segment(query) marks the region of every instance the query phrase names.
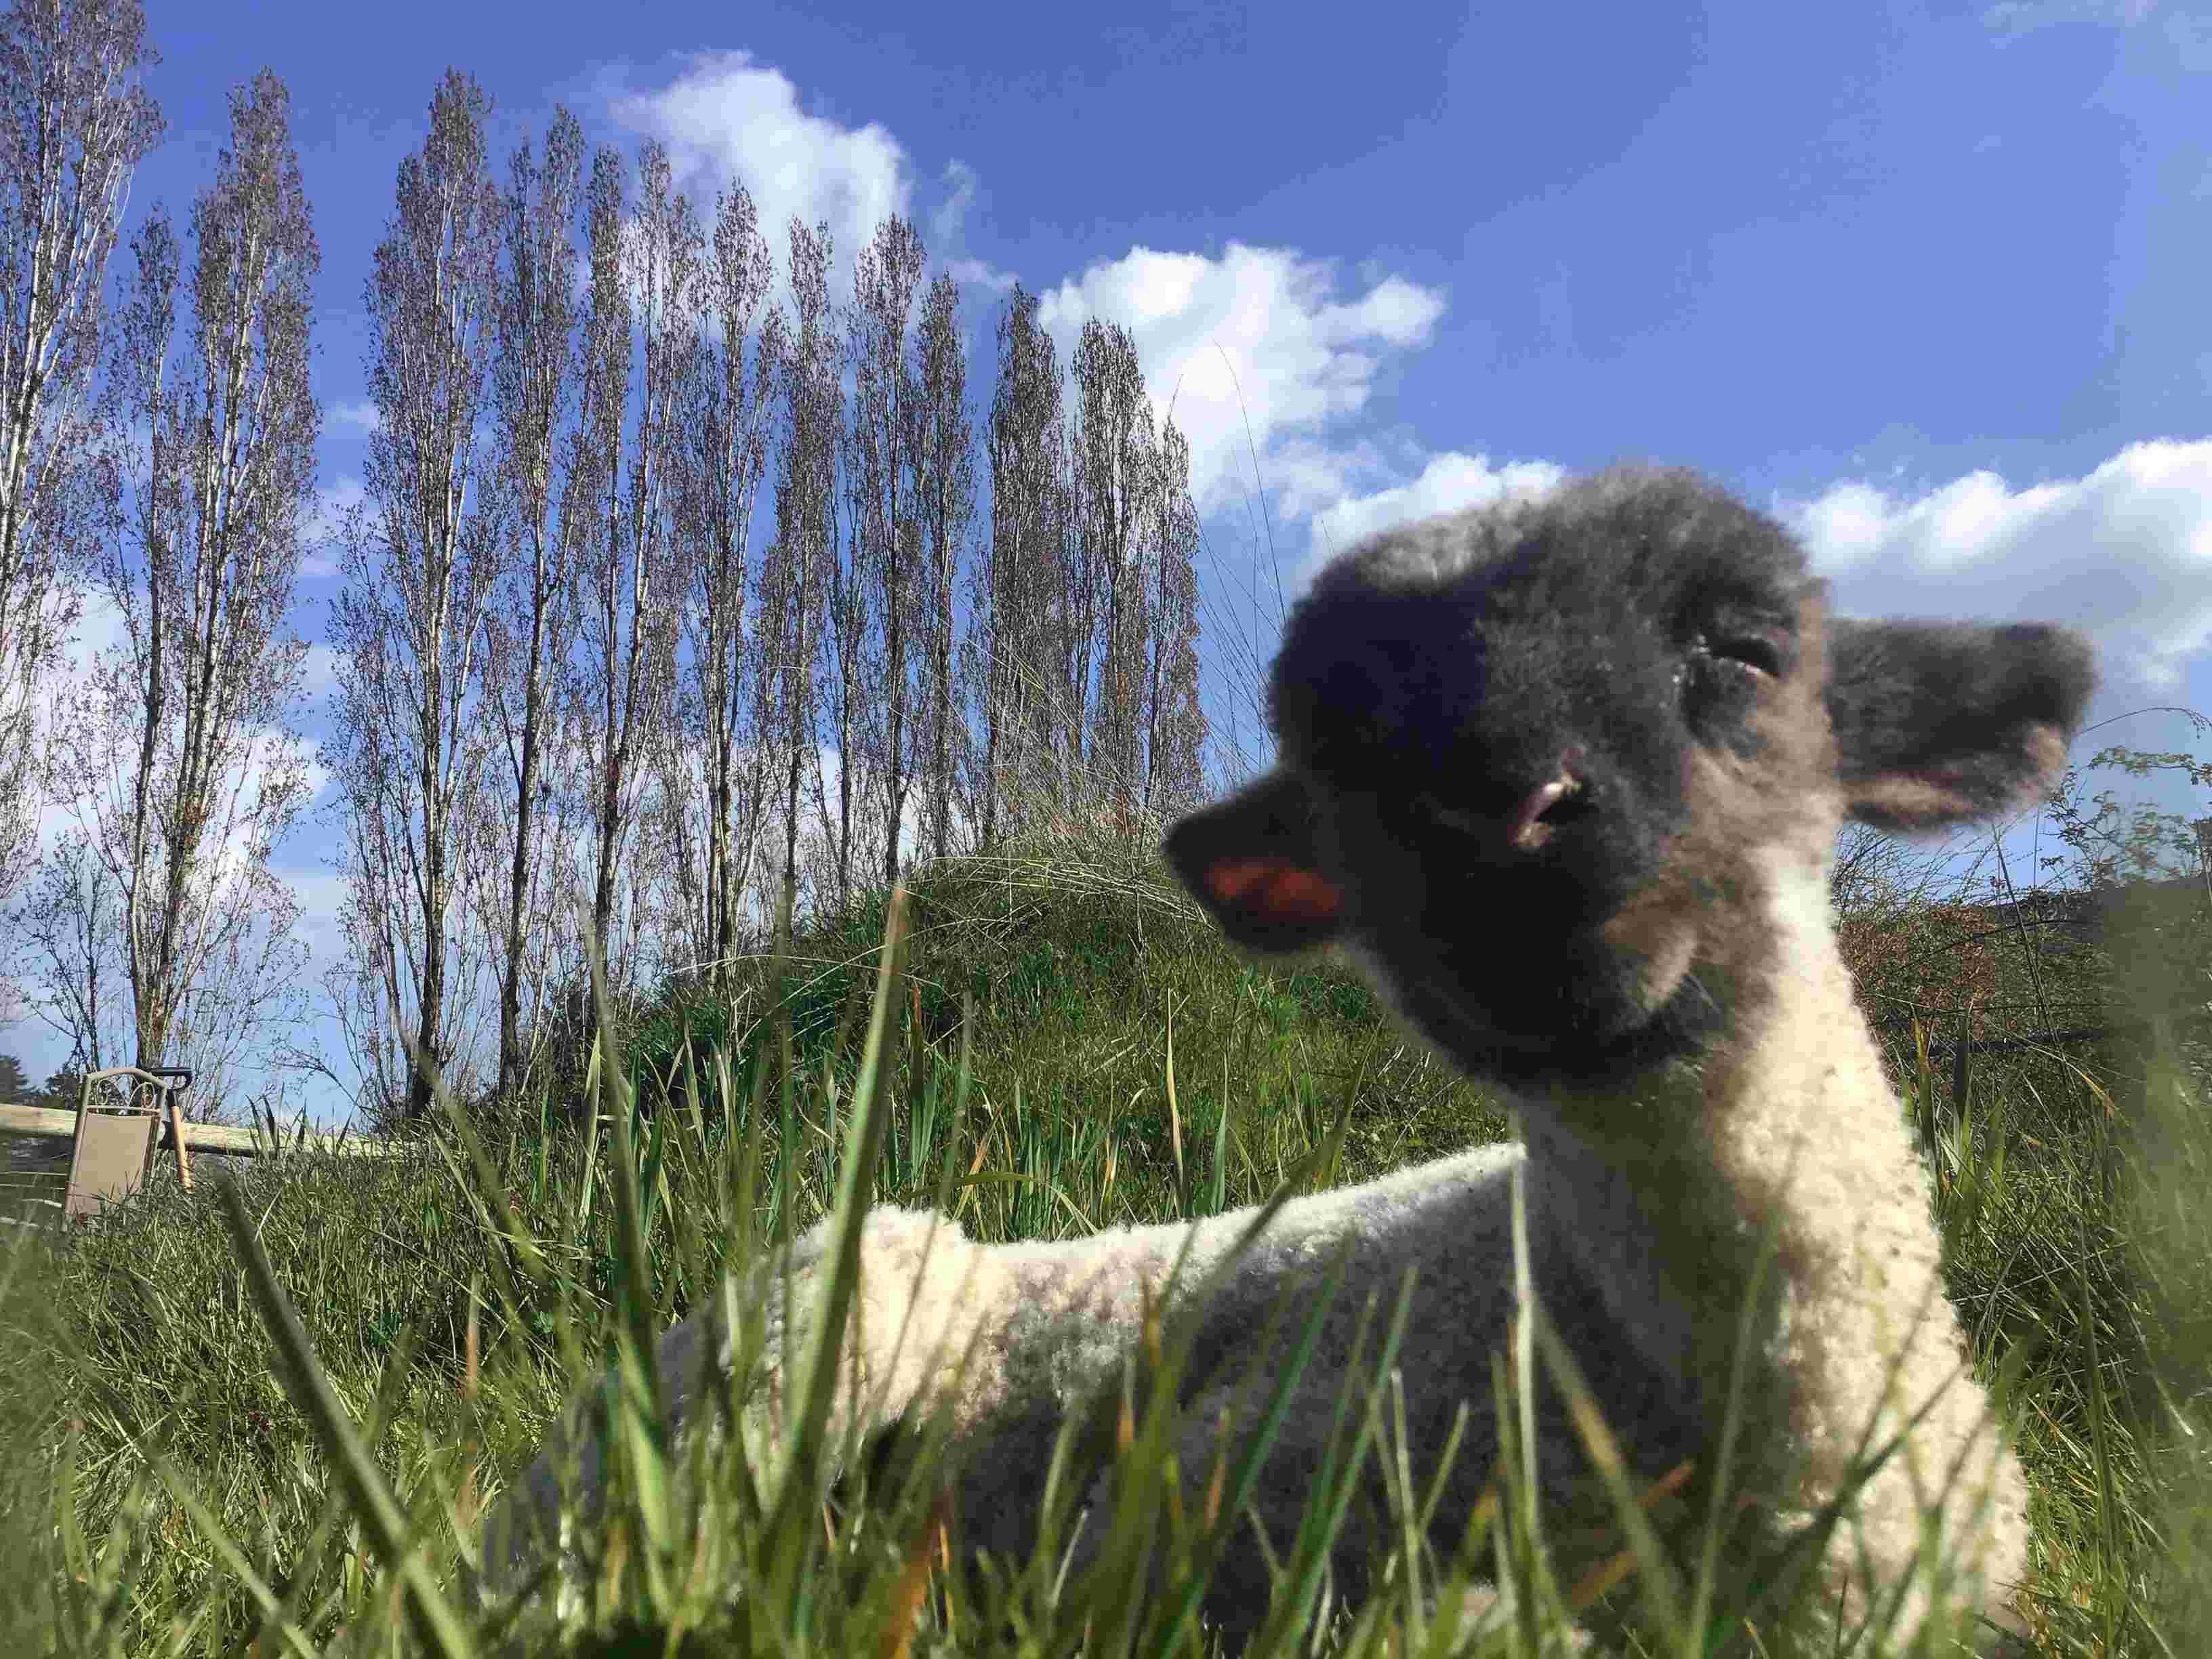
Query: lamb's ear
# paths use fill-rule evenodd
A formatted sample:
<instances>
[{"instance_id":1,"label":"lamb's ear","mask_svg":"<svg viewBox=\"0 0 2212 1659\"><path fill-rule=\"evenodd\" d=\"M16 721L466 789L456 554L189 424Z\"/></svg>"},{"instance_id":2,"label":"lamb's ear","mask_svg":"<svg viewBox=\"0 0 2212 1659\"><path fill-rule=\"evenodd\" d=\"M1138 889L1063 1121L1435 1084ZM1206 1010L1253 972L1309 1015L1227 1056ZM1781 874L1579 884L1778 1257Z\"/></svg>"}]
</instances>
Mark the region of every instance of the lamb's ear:
<instances>
[{"instance_id":1,"label":"lamb's ear","mask_svg":"<svg viewBox=\"0 0 2212 1659\"><path fill-rule=\"evenodd\" d=\"M1334 937L1341 923L1342 897L1338 887L1320 872L1314 855L1310 801L1304 784L1279 768L1224 801L1180 820L1165 837L1163 852L1179 878L1234 943L1269 954L1290 954L1317 947Z\"/></svg>"},{"instance_id":2,"label":"lamb's ear","mask_svg":"<svg viewBox=\"0 0 2212 1659\"><path fill-rule=\"evenodd\" d=\"M1845 807L1851 816L1881 829L1907 831L1932 830L2026 806L2054 787L2095 683L2094 659L2087 643L2071 630L2049 626L1835 619L1827 629L1831 671L1826 700L1836 736Z\"/></svg>"}]
</instances>

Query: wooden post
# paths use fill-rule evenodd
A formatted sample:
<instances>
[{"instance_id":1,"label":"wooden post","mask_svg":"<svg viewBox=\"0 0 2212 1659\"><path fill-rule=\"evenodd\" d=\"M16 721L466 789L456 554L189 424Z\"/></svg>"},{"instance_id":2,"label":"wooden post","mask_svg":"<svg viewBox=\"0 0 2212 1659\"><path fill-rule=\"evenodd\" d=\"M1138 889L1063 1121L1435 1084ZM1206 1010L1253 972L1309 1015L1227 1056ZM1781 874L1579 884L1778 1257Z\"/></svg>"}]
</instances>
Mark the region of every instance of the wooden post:
<instances>
[{"instance_id":1,"label":"wooden post","mask_svg":"<svg viewBox=\"0 0 2212 1659\"><path fill-rule=\"evenodd\" d=\"M171 1087L164 1089L180 1183L188 1193L192 1189L192 1181L179 1098L179 1090Z\"/></svg>"}]
</instances>

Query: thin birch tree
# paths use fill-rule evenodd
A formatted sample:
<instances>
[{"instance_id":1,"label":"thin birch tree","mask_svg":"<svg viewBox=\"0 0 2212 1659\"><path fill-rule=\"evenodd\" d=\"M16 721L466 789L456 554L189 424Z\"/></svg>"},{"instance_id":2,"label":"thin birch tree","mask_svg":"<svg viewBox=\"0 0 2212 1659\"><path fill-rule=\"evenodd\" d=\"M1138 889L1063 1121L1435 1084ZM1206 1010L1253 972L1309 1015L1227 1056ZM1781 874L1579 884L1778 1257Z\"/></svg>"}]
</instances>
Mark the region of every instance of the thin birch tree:
<instances>
[{"instance_id":1,"label":"thin birch tree","mask_svg":"<svg viewBox=\"0 0 2212 1659\"><path fill-rule=\"evenodd\" d=\"M829 478L832 490L825 557L818 566L823 589L816 690L817 727L830 752L826 757L818 751L811 775L816 816L823 836L825 883L830 902L842 910L850 900L859 805L854 796L864 775L862 741L869 723L868 692L864 684L869 612L867 566L861 526L867 502L841 424L834 437ZM836 766L834 785L828 777L825 760ZM837 511L841 483L843 513Z\"/></svg>"},{"instance_id":2,"label":"thin birch tree","mask_svg":"<svg viewBox=\"0 0 2212 1659\"><path fill-rule=\"evenodd\" d=\"M241 1044L270 1007L291 995L306 953L290 936L298 902L270 869L271 854L307 805L310 787L297 721L305 646L290 617L313 497L321 410L310 385L310 325L319 252L289 125L289 94L267 69L230 95L231 138L191 216L189 273L166 216L158 214L137 241L137 272L122 337L118 374L135 423L143 422L149 443L131 532L100 561L98 588L123 620L125 642L94 678L103 728L91 740L110 760L96 839L123 901L124 959L133 1005L137 1065L169 1064L179 1021ZM188 332L177 337L179 299L191 305Z\"/></svg>"},{"instance_id":3,"label":"thin birch tree","mask_svg":"<svg viewBox=\"0 0 2212 1659\"><path fill-rule=\"evenodd\" d=\"M80 834L63 836L32 872L17 915L10 919L21 962L27 970L27 1002L31 1012L70 1044L70 1065L80 1073L114 1065L131 1042L131 1013L119 952L118 902L115 884L89 838Z\"/></svg>"}]
</instances>

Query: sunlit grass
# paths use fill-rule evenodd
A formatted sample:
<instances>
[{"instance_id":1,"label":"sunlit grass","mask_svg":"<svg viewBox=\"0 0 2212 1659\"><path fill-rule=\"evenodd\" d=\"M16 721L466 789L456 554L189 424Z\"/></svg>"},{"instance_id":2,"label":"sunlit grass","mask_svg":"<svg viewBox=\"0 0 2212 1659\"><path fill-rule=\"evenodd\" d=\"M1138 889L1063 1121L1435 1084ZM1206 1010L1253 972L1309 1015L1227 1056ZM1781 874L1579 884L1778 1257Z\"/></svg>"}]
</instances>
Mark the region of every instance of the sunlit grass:
<instances>
[{"instance_id":1,"label":"sunlit grass","mask_svg":"<svg viewBox=\"0 0 2212 1659\"><path fill-rule=\"evenodd\" d=\"M161 1182L110 1224L1 1258L0 1629L37 1653L621 1651L1200 1653L1211 1639L1195 1609L1249 1468L1178 1469L1164 1454L1178 1329L1160 1326L1130 1389L1068 1435L1034 1560L951 1571L928 1453L878 1470L830 1435L817 1356L803 1363L788 1436L749 1440L741 1384L709 1404L726 1433L667 1434L646 1362L656 1333L822 1216L882 1201L939 1205L981 1240L1076 1237L1109 1224L1196 1216L1369 1176L1504 1133L1496 1105L1396 1034L1365 989L1334 969L1266 971L1232 956L1149 859L1044 849L922 872L904 915L882 894L771 960L618 1016L530 1099L475 1115L447 1105L440 1129L389 1161L301 1157L191 1196ZM2035 1495L2038 1642L2053 1654L2192 1654L2211 1583L2212 1146L2191 1079L2162 1061L2140 1087L2076 1061L1984 1069L1963 1116L1951 1112L1940 1065L1908 1040L1898 1055L1906 1104L1935 1129L1948 1272L1988 1376L2004 1367ZM1449 1558L1425 1541L1439 1474L1404 1443L1389 1360L1416 1304L1370 1307L1364 1361L1300 1534L1277 1541L1279 1592L1254 1651L1538 1653L1606 1594L1644 1652L1687 1655L1723 1630L1746 1652L1786 1650L1786 1631L1743 1638L1729 1561L1682 1585L1652 1570L1637 1515L1666 1494L1623 1492L1623 1550L1601 1574L1559 1583L1532 1540L1530 1484L1508 1437L1496 1486ZM600 1374L612 1472L605 1513L575 1531L559 1584L518 1603L474 1597L477 1522L584 1381ZM1392 1510L1369 1596L1346 1607L1326 1578L1327 1547L1371 1459ZM1085 1574L1061 1572L1085 1458L1115 1470L1115 1532ZM1494 1379L1507 1402L1556 1357L1536 1328ZM1475 1580L1510 1586L1494 1608Z\"/></svg>"}]
</instances>

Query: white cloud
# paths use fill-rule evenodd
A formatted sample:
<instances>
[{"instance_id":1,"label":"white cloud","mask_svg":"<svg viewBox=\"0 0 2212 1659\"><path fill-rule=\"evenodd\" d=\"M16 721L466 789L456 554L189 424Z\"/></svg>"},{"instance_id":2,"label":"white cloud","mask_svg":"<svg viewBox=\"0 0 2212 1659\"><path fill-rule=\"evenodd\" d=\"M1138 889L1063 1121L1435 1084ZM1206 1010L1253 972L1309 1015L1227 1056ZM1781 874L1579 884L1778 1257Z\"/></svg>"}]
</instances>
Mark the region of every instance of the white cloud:
<instances>
[{"instance_id":1,"label":"white cloud","mask_svg":"<svg viewBox=\"0 0 2212 1659\"><path fill-rule=\"evenodd\" d=\"M33 690L33 719L42 744L52 739L61 728L65 709L88 687L95 661L126 643L125 614L104 593L87 588L80 592L81 609L65 653L39 676ZM76 823L71 804L51 791L42 795L34 817L37 856L46 858Z\"/></svg>"},{"instance_id":2,"label":"white cloud","mask_svg":"<svg viewBox=\"0 0 2212 1659\"><path fill-rule=\"evenodd\" d=\"M1858 613L1911 613L2068 621L2095 636L2108 673L2156 688L2176 684L2187 659L2212 642L2212 441L2158 440L2130 446L2081 478L2014 488L1994 473L1978 471L1910 498L1863 483L1838 483L1812 500L1781 503L1780 513L1805 538L1817 568L1834 578L1838 609Z\"/></svg>"},{"instance_id":3,"label":"white cloud","mask_svg":"<svg viewBox=\"0 0 2212 1659\"><path fill-rule=\"evenodd\" d=\"M762 230L781 267L790 219L830 223L839 270L849 270L854 252L885 217L908 213L912 191L906 153L885 129L873 122L855 129L800 109L798 88L781 71L756 64L747 52L702 55L673 82L661 90L623 92L611 99L611 113L623 125L664 141L680 179L741 179L757 205Z\"/></svg>"},{"instance_id":4,"label":"white cloud","mask_svg":"<svg viewBox=\"0 0 2212 1659\"><path fill-rule=\"evenodd\" d=\"M1282 458L1291 476L1280 510L1296 516L1342 492L1349 461L1332 462L1331 425L1362 411L1371 392L1380 351L1424 343L1444 307L1442 295L1391 275L1349 299L1340 298L1334 267L1285 248L1263 248L1232 242L1220 258L1137 247L1117 261L1095 266L1041 296L1040 319L1066 356L1089 317L1121 323L1132 333L1157 410L1171 412L1193 444L1193 492L1203 509L1213 507L1251 488L1251 450L1261 457L1262 481L1278 489L1272 462Z\"/></svg>"},{"instance_id":5,"label":"white cloud","mask_svg":"<svg viewBox=\"0 0 2212 1659\"><path fill-rule=\"evenodd\" d=\"M1330 425L1365 408L1382 354L1425 343L1443 309L1442 295L1387 272L1344 294L1334 266L1291 250L1231 244L1219 258L1136 247L1118 260L1096 265L1041 296L1041 319L1066 356L1086 318L1096 314L1130 328L1158 410L1171 411L1193 443L1193 494L1209 508L1249 488L1252 450L1283 512L1296 516L1346 494L1353 465ZM802 108L798 88L782 72L736 52L699 57L664 88L615 92L609 103L617 122L663 140L687 185L708 198L713 184L734 176L750 191L781 267L790 219L830 223L841 285L858 247L890 213L912 216L915 186L908 154L881 125L848 126ZM956 159L945 167L942 197L925 217L935 254L957 282L1003 294L1015 280L958 246L981 183L974 168Z\"/></svg>"},{"instance_id":6,"label":"white cloud","mask_svg":"<svg viewBox=\"0 0 2212 1659\"><path fill-rule=\"evenodd\" d=\"M946 198L928 216L932 252L956 283L1003 295L1013 287L1017 279L1013 272L1000 270L962 252L966 219L977 198L981 181L975 169L957 158L947 164L943 179Z\"/></svg>"},{"instance_id":7,"label":"white cloud","mask_svg":"<svg viewBox=\"0 0 2212 1659\"><path fill-rule=\"evenodd\" d=\"M374 403L366 399L352 399L332 404L327 410L327 422L331 427L341 428L346 435L366 435L381 428L381 415Z\"/></svg>"},{"instance_id":8,"label":"white cloud","mask_svg":"<svg viewBox=\"0 0 2212 1659\"><path fill-rule=\"evenodd\" d=\"M1400 524L1498 500L1506 495L1538 495L1555 489L1567 475L1558 464L1539 460L1513 461L1494 465L1486 455L1449 452L1431 457L1419 476L1405 483L1358 496L1346 496L1313 516L1316 555L1322 556L1343 550L1376 532Z\"/></svg>"},{"instance_id":9,"label":"white cloud","mask_svg":"<svg viewBox=\"0 0 2212 1659\"><path fill-rule=\"evenodd\" d=\"M67 654L40 677L34 692L36 718L43 733L56 732L65 705L91 688L99 663L120 653L128 643L124 613L102 592L86 590ZM91 810L100 781L77 778L75 790L68 779L60 779L43 797L36 822L40 856L52 854L64 835L74 830ZM284 734L273 727L257 727L246 742L246 799L258 795L258 778L274 758L292 746ZM335 654L328 646L311 643L306 654L305 689L312 697L335 687ZM311 804L328 784L331 774L314 755L313 743L304 743L306 800Z\"/></svg>"},{"instance_id":10,"label":"white cloud","mask_svg":"<svg viewBox=\"0 0 2212 1659\"><path fill-rule=\"evenodd\" d=\"M337 653L330 646L320 643L309 644L303 660L302 689L310 698L319 698L329 695L337 688L336 669Z\"/></svg>"},{"instance_id":11,"label":"white cloud","mask_svg":"<svg viewBox=\"0 0 2212 1659\"><path fill-rule=\"evenodd\" d=\"M348 894L344 876L327 866L319 865L271 866L272 872L289 889L301 908L292 934L308 947L309 959L304 977L319 981L325 969L343 959L349 945L341 920L341 910Z\"/></svg>"},{"instance_id":12,"label":"white cloud","mask_svg":"<svg viewBox=\"0 0 2212 1659\"><path fill-rule=\"evenodd\" d=\"M994 292L1002 294L1011 290L1018 279L1014 273L999 270L982 261L965 257L951 258L945 263L946 271L959 283L985 287Z\"/></svg>"},{"instance_id":13,"label":"white cloud","mask_svg":"<svg viewBox=\"0 0 2212 1659\"><path fill-rule=\"evenodd\" d=\"M975 168L955 158L947 164L944 179L950 194L930 215L930 227L933 240L941 247L957 241L964 223L965 217L977 194L979 179Z\"/></svg>"}]
</instances>

